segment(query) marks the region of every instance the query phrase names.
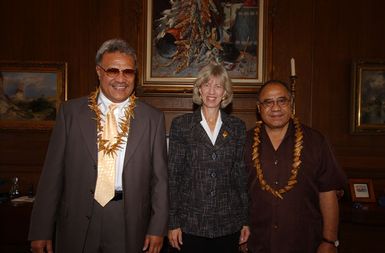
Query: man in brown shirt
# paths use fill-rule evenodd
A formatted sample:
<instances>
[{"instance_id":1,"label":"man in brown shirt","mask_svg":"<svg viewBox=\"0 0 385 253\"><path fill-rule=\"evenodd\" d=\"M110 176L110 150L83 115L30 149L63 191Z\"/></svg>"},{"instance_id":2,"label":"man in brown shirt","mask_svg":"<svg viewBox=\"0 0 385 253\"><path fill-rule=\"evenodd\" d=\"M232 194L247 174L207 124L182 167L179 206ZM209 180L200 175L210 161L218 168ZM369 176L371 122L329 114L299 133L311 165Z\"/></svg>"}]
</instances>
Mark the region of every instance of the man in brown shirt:
<instances>
[{"instance_id":1,"label":"man in brown shirt","mask_svg":"<svg viewBox=\"0 0 385 253\"><path fill-rule=\"evenodd\" d=\"M249 186L251 202L250 209L250 216L251 234L248 244L249 250L253 253L288 253L292 252L315 253L337 252L338 242L338 206L337 191L343 188L346 180L344 174L338 165L328 143L323 135L317 131L301 124L296 118L292 117L292 99L290 91L284 82L273 80L266 83L261 87L258 98L258 109L263 122L258 122L256 127L248 132L245 154L246 163L249 174Z\"/></svg>"}]
</instances>

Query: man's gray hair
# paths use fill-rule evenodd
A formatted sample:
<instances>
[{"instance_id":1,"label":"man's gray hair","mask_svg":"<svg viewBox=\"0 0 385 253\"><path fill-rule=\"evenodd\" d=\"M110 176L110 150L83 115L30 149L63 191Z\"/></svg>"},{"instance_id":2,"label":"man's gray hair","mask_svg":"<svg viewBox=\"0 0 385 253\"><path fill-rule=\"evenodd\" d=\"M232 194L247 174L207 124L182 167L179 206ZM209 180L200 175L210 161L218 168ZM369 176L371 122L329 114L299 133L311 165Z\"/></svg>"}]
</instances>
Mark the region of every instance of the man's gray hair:
<instances>
[{"instance_id":1,"label":"man's gray hair","mask_svg":"<svg viewBox=\"0 0 385 253\"><path fill-rule=\"evenodd\" d=\"M95 61L96 59L96 63L98 66L101 62L102 58L105 53L111 53L118 52L131 56L133 59L136 67L137 58L135 50L125 41L124 40L115 38L115 39L108 40L103 43L97 51Z\"/></svg>"}]
</instances>

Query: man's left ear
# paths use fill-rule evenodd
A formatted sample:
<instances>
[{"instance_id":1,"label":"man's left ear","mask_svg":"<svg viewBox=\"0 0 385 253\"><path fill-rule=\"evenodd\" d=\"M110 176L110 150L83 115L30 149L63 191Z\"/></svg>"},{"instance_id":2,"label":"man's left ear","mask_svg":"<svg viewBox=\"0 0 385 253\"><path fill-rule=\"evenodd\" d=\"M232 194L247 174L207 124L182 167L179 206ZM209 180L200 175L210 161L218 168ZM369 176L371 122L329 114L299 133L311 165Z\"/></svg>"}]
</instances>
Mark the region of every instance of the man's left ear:
<instances>
[{"instance_id":1,"label":"man's left ear","mask_svg":"<svg viewBox=\"0 0 385 253\"><path fill-rule=\"evenodd\" d=\"M100 79L100 77L101 73L99 68L98 67L97 65L96 67L96 71L99 81Z\"/></svg>"}]
</instances>

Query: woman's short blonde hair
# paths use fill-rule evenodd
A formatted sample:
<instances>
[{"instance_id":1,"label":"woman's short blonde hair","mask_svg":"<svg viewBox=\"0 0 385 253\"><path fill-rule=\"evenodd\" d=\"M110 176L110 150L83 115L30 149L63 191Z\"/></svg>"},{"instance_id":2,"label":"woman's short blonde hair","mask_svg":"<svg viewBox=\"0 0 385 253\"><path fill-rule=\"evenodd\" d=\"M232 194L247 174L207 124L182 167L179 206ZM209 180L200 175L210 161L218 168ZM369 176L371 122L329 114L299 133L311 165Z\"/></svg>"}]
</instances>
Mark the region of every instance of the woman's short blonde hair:
<instances>
[{"instance_id":1,"label":"woman's short blonde hair","mask_svg":"<svg viewBox=\"0 0 385 253\"><path fill-rule=\"evenodd\" d=\"M207 83L211 77L219 77L221 81L221 85L222 85L225 91L224 98L221 103L221 108L224 108L231 103L233 98L232 83L230 78L225 68L221 64L210 63L201 70L198 74L197 78L194 83L193 90L193 102L198 105L202 105L202 99L200 95L199 90L202 84Z\"/></svg>"}]
</instances>

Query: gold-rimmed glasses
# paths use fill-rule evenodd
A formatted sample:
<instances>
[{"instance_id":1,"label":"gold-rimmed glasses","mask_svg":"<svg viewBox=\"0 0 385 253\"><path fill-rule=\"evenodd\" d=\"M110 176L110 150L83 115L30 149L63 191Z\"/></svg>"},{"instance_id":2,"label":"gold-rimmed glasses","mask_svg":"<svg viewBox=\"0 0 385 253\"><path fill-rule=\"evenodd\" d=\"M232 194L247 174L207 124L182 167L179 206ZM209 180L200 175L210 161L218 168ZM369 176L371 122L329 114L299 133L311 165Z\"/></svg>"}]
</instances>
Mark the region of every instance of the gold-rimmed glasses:
<instances>
[{"instance_id":1,"label":"gold-rimmed glasses","mask_svg":"<svg viewBox=\"0 0 385 253\"><path fill-rule=\"evenodd\" d=\"M290 99L286 97L280 97L275 100L271 99L267 99L263 101L259 102L259 104L263 106L265 108L271 108L275 105L278 105L280 107L287 107L290 103Z\"/></svg>"},{"instance_id":2,"label":"gold-rimmed glasses","mask_svg":"<svg viewBox=\"0 0 385 253\"><path fill-rule=\"evenodd\" d=\"M105 72L107 76L111 78L115 78L118 77L118 76L121 72L125 78L129 78L133 77L136 73L136 70L134 69L123 69L121 70L117 68L109 68L105 69L100 65L97 66L99 67Z\"/></svg>"}]
</instances>

